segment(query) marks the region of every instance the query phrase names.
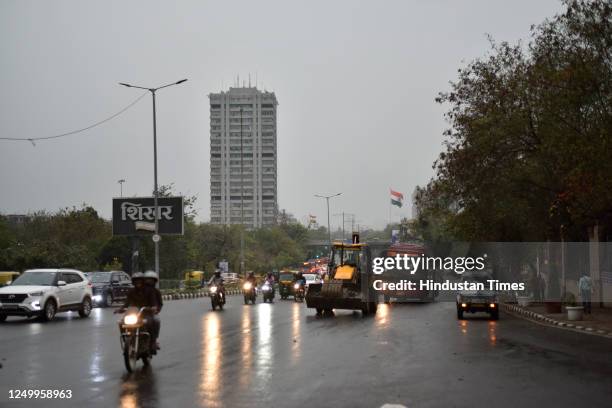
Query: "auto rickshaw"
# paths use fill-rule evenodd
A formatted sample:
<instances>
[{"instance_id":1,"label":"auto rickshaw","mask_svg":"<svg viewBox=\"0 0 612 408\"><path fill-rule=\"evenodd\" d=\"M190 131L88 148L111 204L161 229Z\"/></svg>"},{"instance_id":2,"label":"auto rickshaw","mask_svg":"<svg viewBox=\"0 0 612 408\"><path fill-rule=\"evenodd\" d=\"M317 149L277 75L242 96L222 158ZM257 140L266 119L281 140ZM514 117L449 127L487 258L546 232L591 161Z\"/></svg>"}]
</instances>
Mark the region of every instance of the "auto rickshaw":
<instances>
[{"instance_id":1,"label":"auto rickshaw","mask_svg":"<svg viewBox=\"0 0 612 408\"><path fill-rule=\"evenodd\" d=\"M293 295L293 284L294 280L295 272L291 271L281 271L279 274L278 284L280 297L284 300Z\"/></svg>"},{"instance_id":2,"label":"auto rickshaw","mask_svg":"<svg viewBox=\"0 0 612 408\"><path fill-rule=\"evenodd\" d=\"M191 271L189 272L185 272L183 286L186 289L198 289L203 286L204 278L204 271Z\"/></svg>"},{"instance_id":3,"label":"auto rickshaw","mask_svg":"<svg viewBox=\"0 0 612 408\"><path fill-rule=\"evenodd\" d=\"M13 280L15 280L20 274L19 272L13 271L4 271L0 272L0 287L6 286L11 284Z\"/></svg>"}]
</instances>

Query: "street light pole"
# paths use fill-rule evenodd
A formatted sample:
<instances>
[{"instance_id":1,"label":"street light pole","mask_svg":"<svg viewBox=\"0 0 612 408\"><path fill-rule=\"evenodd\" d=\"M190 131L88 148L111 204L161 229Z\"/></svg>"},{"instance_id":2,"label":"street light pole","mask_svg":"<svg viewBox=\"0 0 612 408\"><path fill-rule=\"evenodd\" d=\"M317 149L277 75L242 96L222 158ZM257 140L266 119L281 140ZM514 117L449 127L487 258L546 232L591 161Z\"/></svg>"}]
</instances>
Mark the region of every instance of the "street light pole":
<instances>
[{"instance_id":1,"label":"street light pole","mask_svg":"<svg viewBox=\"0 0 612 408\"><path fill-rule=\"evenodd\" d=\"M332 243L331 238L330 219L329 202L330 198L332 198L340 195L343 193L337 193L337 194L326 196L315 194L314 196L319 198L323 198L326 199L327 209L327 214L328 234L328 239L330 248L331 250L331 245Z\"/></svg>"},{"instance_id":2,"label":"street light pole","mask_svg":"<svg viewBox=\"0 0 612 408\"><path fill-rule=\"evenodd\" d=\"M156 121L156 90L151 90L152 96L153 118L153 132L154 154L154 208L155 218L154 216L155 224L155 236L159 236L159 231L158 186L157 159L157 144ZM157 238L154 242L155 256L155 271L159 278L159 241Z\"/></svg>"},{"instance_id":3,"label":"street light pole","mask_svg":"<svg viewBox=\"0 0 612 408\"><path fill-rule=\"evenodd\" d=\"M180 84L186 82L187 78L179 81L155 88L150 88L132 85L125 83L121 83L119 84L131 88L143 89L152 93L153 120L153 133L154 167L154 204L155 236L159 238L159 217L158 198L159 194L158 189L157 160L157 143L156 120L156 91L171 86ZM159 275L159 239L154 240L155 258L155 272Z\"/></svg>"}]
</instances>

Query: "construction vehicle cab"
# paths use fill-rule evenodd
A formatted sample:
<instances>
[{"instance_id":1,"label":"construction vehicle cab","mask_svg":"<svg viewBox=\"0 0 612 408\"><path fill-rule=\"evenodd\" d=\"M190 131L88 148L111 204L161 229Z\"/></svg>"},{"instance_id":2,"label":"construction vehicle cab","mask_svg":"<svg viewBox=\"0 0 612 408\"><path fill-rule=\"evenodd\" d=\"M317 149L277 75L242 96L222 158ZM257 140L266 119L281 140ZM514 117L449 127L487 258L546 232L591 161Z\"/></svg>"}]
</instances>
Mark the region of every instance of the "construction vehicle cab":
<instances>
[{"instance_id":1,"label":"construction vehicle cab","mask_svg":"<svg viewBox=\"0 0 612 408\"><path fill-rule=\"evenodd\" d=\"M310 283L306 296L307 307L316 309L318 314L325 312L329 313L334 309L361 310L364 315L376 313L377 305L377 294L372 284L373 278L370 249L366 243L359 243L358 237L353 237L353 243L337 242L332 245L332 252L329 265L329 279L321 283Z\"/></svg>"}]
</instances>

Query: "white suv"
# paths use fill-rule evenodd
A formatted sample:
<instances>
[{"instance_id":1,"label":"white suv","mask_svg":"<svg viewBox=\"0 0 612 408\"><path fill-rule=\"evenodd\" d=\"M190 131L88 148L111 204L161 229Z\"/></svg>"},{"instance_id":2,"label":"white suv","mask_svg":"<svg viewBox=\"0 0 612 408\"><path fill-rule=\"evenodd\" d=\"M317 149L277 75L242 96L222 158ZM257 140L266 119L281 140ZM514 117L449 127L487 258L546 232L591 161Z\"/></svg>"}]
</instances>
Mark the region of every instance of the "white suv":
<instances>
[{"instance_id":1,"label":"white suv","mask_svg":"<svg viewBox=\"0 0 612 408\"><path fill-rule=\"evenodd\" d=\"M43 319L48 321L52 320L57 312L72 311L78 311L81 317L88 317L91 311L92 303L92 290L89 282L81 271L70 269L33 269L25 272L13 281L11 285L0 288L0 322L5 321L8 316L24 316L28 317L39 316Z\"/></svg>"}]
</instances>

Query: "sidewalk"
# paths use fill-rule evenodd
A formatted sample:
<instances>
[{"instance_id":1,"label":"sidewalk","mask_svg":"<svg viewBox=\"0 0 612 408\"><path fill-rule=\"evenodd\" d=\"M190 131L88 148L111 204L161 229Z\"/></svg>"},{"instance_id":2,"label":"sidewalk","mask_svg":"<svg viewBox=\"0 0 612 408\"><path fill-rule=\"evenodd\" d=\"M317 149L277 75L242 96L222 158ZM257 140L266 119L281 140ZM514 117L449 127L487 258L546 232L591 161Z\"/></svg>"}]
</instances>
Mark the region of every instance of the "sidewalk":
<instances>
[{"instance_id":1,"label":"sidewalk","mask_svg":"<svg viewBox=\"0 0 612 408\"><path fill-rule=\"evenodd\" d=\"M516 313L527 318L539 321L543 323L597 334L612 337L612 308L601 308L593 306L592 310L592 314L583 314L583 320L571 321L567 319L567 313L547 313L544 305L540 304L536 304L525 307L522 307L515 304L504 304L506 310L512 313Z\"/></svg>"}]
</instances>

